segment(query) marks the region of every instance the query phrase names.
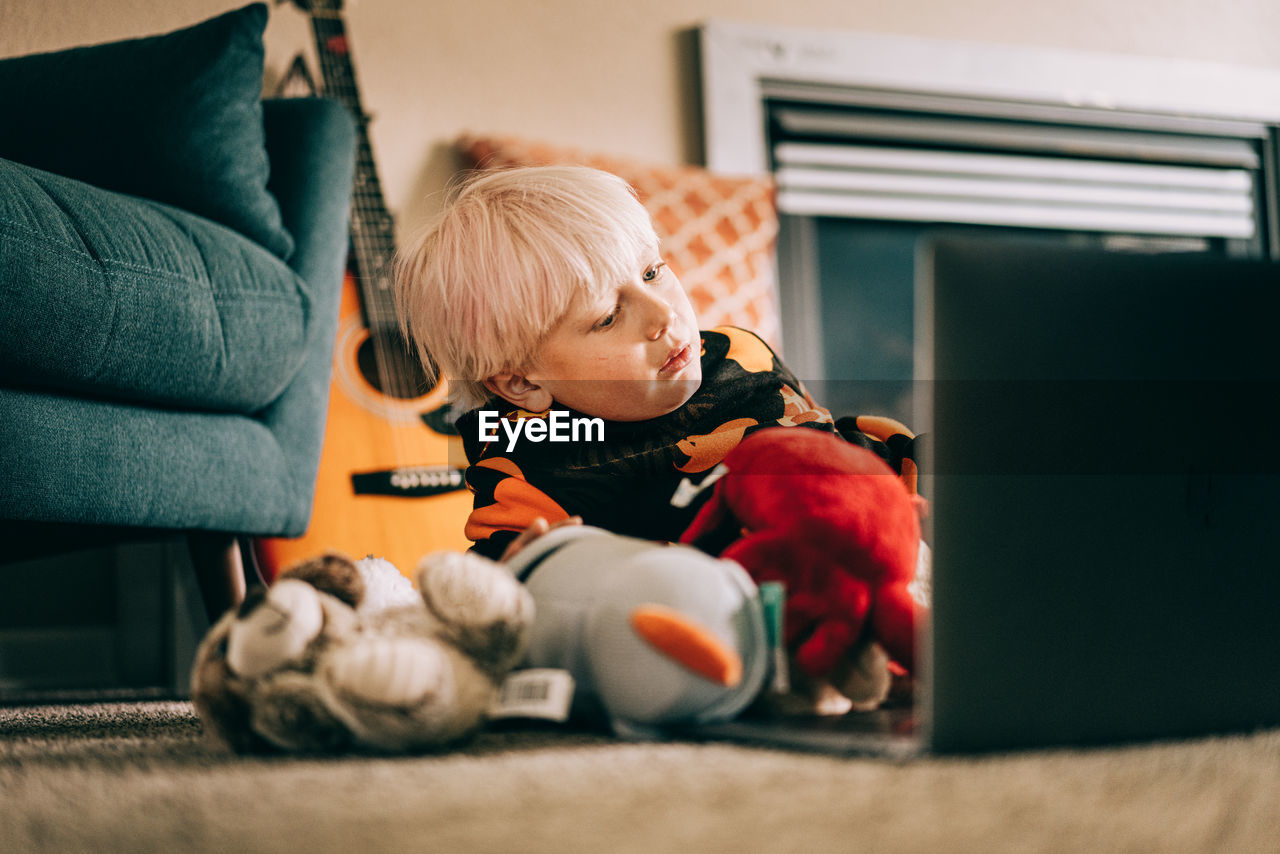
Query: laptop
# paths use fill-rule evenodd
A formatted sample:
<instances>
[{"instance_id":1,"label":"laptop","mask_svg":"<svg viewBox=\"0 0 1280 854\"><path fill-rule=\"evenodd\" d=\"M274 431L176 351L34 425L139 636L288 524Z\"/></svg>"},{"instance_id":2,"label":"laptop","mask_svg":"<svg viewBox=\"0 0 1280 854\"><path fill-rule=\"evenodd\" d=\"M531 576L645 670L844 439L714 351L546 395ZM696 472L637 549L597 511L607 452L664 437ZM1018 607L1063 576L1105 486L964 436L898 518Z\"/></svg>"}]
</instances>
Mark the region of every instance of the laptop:
<instances>
[{"instance_id":1,"label":"laptop","mask_svg":"<svg viewBox=\"0 0 1280 854\"><path fill-rule=\"evenodd\" d=\"M1205 255L1119 253L1030 240L941 238L922 245L917 265L914 418L924 446L921 491L931 502L926 537L932 552L932 613L914 705L830 718L741 718L683 734L842 754L905 756L1148 740L1280 725L1280 337L1280 266Z\"/></svg>"}]
</instances>

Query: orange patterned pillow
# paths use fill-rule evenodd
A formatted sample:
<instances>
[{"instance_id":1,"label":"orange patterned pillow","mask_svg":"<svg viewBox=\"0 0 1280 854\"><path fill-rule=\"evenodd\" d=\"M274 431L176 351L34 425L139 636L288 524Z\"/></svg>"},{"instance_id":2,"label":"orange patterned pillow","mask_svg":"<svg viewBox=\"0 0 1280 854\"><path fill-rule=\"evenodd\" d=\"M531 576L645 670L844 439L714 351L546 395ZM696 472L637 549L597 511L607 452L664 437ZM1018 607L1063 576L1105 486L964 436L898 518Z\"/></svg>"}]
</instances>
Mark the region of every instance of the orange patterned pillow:
<instances>
[{"instance_id":1,"label":"orange patterned pillow","mask_svg":"<svg viewBox=\"0 0 1280 854\"><path fill-rule=\"evenodd\" d=\"M695 166L658 166L510 137L463 137L457 146L472 167L485 168L561 164L584 165L612 172L631 184L653 219L667 262L686 288L703 329L730 324L753 330L778 350L781 345L781 330L774 267L774 251L778 227L772 181L767 177L724 177Z\"/></svg>"}]
</instances>

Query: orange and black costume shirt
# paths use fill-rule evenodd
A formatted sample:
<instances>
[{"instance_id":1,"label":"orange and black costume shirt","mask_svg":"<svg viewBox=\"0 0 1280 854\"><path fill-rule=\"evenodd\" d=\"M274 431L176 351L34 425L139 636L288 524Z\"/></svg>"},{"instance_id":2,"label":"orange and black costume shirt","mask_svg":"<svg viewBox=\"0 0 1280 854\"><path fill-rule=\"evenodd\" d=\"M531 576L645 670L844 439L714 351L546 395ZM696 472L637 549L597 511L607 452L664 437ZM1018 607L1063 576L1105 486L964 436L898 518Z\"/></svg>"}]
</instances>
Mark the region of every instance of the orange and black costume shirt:
<instances>
[{"instance_id":1,"label":"orange and black costume shirt","mask_svg":"<svg viewBox=\"0 0 1280 854\"><path fill-rule=\"evenodd\" d=\"M656 419L638 422L604 421L602 440L533 443L522 435L508 452L508 436L499 426L497 441L481 442L478 409L464 414L457 422L469 463L465 478L475 500L465 531L477 551L497 560L511 539L540 516L550 522L576 515L586 523L625 535L657 540L677 540L711 492L705 489L688 507L672 507L670 498L684 479L696 486L747 434L769 426L803 426L836 433L831 413L814 403L801 384L763 341L753 334L730 326L702 332L702 382L697 392L680 408ZM485 409L496 410L502 419L547 418L549 413L516 412L509 403L495 399ZM584 417L567 409L568 419Z\"/></svg>"}]
</instances>

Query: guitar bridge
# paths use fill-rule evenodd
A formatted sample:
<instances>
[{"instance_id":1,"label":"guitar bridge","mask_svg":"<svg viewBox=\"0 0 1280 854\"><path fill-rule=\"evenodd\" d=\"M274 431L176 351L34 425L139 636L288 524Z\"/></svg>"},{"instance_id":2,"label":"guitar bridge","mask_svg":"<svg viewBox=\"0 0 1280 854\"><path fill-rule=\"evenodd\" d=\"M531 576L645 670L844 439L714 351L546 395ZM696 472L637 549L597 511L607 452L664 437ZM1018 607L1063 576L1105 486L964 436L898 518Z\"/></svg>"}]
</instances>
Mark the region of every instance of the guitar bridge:
<instances>
[{"instance_id":1,"label":"guitar bridge","mask_svg":"<svg viewBox=\"0 0 1280 854\"><path fill-rule=\"evenodd\" d=\"M417 466L358 473L353 473L351 479L355 495L374 495L409 498L427 497L455 492L465 488L464 469L444 466Z\"/></svg>"}]
</instances>

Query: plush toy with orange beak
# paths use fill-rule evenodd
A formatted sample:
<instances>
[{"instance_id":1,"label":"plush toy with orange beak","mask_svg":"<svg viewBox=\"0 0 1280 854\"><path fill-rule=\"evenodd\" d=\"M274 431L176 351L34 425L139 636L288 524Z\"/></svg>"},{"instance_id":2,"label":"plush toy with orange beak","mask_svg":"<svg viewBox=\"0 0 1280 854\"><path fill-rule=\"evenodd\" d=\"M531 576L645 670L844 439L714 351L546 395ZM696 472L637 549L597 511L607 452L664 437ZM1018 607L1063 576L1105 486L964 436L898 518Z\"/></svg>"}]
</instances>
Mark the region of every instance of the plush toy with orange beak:
<instances>
[{"instance_id":1,"label":"plush toy with orange beak","mask_svg":"<svg viewBox=\"0 0 1280 854\"><path fill-rule=\"evenodd\" d=\"M628 538L589 526L558 527L532 541L506 563L532 596L536 610L523 667L560 670L571 675L575 686L574 707L580 717L602 717L618 735L646 737L670 725L692 725L729 720L759 696L769 670L770 645L757 587L738 563L717 559L691 547Z\"/></svg>"},{"instance_id":2,"label":"plush toy with orange beak","mask_svg":"<svg viewBox=\"0 0 1280 854\"><path fill-rule=\"evenodd\" d=\"M925 608L913 595L921 543L921 499L878 454L831 434L797 428L766 428L750 435L723 460L724 471L714 483L714 491L681 539L719 557L739 562L757 583L780 582L786 586L784 637L793 669L817 684L833 686L844 695L865 693L867 650L877 643L898 666L909 673L916 667L916 632ZM902 426L878 418L859 429ZM882 674L880 696L870 698L873 706L888 689L888 676ZM914 466L903 466L913 483Z\"/></svg>"}]
</instances>

